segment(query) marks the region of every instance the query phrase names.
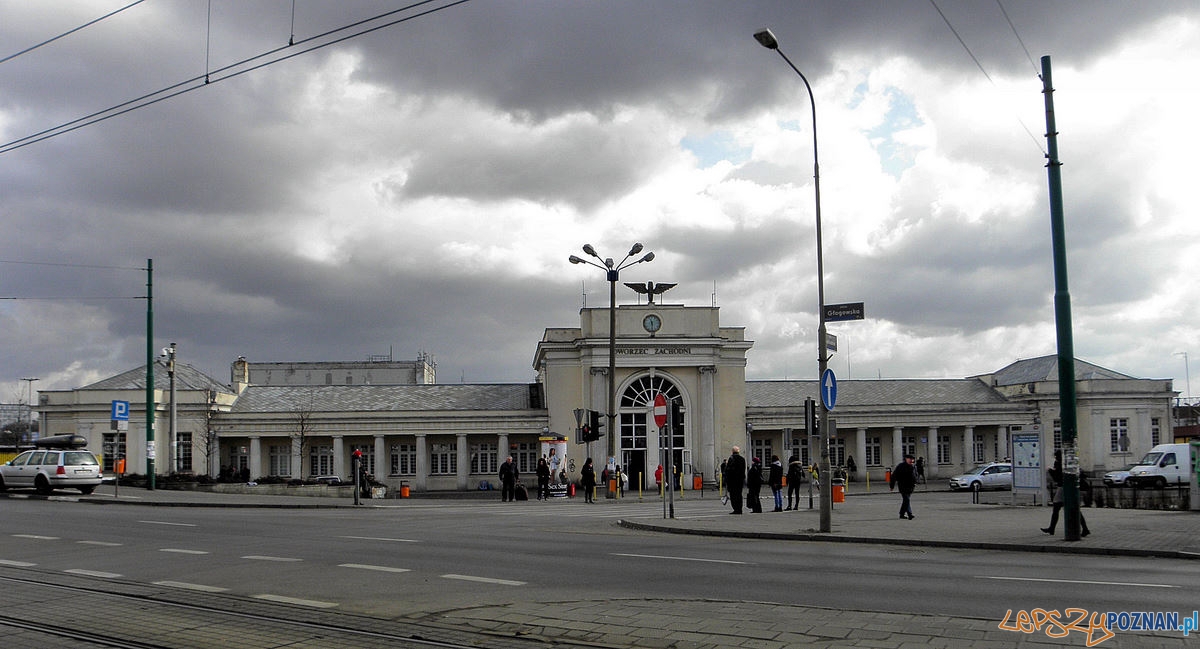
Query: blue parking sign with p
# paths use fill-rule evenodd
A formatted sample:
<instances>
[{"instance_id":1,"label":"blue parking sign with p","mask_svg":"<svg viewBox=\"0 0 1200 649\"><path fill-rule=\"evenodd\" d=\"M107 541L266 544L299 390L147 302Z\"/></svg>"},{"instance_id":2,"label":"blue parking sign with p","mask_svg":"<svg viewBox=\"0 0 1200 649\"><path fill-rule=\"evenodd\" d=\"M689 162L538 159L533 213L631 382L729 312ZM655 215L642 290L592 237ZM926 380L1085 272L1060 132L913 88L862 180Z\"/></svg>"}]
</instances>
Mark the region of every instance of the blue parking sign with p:
<instances>
[{"instance_id":1,"label":"blue parking sign with p","mask_svg":"<svg viewBox=\"0 0 1200 649\"><path fill-rule=\"evenodd\" d=\"M129 421L129 401L112 401L111 419L115 421Z\"/></svg>"}]
</instances>

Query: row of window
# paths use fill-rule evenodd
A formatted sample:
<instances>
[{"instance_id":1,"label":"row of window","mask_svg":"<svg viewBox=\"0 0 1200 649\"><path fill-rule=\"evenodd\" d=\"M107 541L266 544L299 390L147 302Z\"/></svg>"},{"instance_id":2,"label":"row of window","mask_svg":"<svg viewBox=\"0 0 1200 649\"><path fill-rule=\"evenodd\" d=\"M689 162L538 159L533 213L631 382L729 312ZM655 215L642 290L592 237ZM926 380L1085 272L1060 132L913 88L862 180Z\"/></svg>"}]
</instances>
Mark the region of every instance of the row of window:
<instances>
[{"instance_id":1,"label":"row of window","mask_svg":"<svg viewBox=\"0 0 1200 649\"><path fill-rule=\"evenodd\" d=\"M878 436L866 437L864 467L883 467L883 438ZM937 464L953 464L957 461L951 457L952 435L938 435L936 442ZM847 459L846 440L842 438L830 439L830 463L834 466L845 466ZM772 447L772 439L752 439L751 452L752 457L757 457L766 465L773 454ZM807 437L793 437L789 456L798 456L803 464L808 465L812 464ZM917 436L903 436L901 444L901 454L917 456ZM985 463L985 444L983 440L975 439L972 448L972 461L976 463ZM1000 458L999 448L993 448L993 455Z\"/></svg>"},{"instance_id":2,"label":"row of window","mask_svg":"<svg viewBox=\"0 0 1200 649\"><path fill-rule=\"evenodd\" d=\"M495 475L502 460L495 442L473 442L470 446L470 474ZM430 444L430 475L456 475L458 471L457 441ZM646 415L641 413L623 413L621 419L621 435L623 448L645 448ZM389 475L416 475L416 445L400 443L391 445ZM314 445L308 452L308 475L334 475L340 473L334 465L333 445ZM126 455L126 433L104 433L103 438L103 463L105 472L115 470L115 460ZM269 475L288 476L292 473L290 443L268 446ZM193 448L191 432L177 432L174 467L177 472L193 472ZM1128 418L1111 418L1110 423L1110 452L1125 453L1130 449ZM512 455L520 472L534 472L538 457L538 446L534 443L518 443L513 446ZM882 437L875 436L866 438L864 467L882 467ZM937 435L936 460L938 464L953 464L951 435ZM836 466L845 466L847 457L845 438L830 439L830 462ZM771 438L752 440L751 454L767 464L773 455ZM807 437L793 437L789 456L799 456L804 464L812 464ZM362 451L362 459L367 473L376 474L376 460L373 445L355 445L350 449ZM917 455L916 436L904 436L902 440L901 454ZM976 439L972 449L972 461L979 464L985 461L984 441ZM1151 446L1159 444L1161 437L1160 419L1151 418ZM248 456L234 456L234 467L240 469L248 466ZM1054 421L1055 449L1061 446L1061 433L1059 421ZM673 444L682 450L686 445L683 435L676 435ZM994 457L1000 457L999 449L993 449Z\"/></svg>"}]
</instances>

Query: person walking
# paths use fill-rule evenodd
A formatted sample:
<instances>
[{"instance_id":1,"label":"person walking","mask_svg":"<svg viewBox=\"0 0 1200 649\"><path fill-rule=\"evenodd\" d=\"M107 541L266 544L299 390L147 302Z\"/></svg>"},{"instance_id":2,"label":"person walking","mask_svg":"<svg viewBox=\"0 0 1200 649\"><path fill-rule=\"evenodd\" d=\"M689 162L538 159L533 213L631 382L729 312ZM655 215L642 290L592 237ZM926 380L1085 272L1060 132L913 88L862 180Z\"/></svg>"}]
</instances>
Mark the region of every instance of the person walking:
<instances>
[{"instance_id":1,"label":"person walking","mask_svg":"<svg viewBox=\"0 0 1200 649\"><path fill-rule=\"evenodd\" d=\"M902 501L899 513L899 518L915 519L911 509L910 497L915 487L917 475L913 465L914 459L912 455L905 454L902 462L893 469L889 483L889 488L894 491L898 485L902 497Z\"/></svg>"},{"instance_id":2,"label":"person walking","mask_svg":"<svg viewBox=\"0 0 1200 649\"><path fill-rule=\"evenodd\" d=\"M743 514L743 489L747 471L744 457L740 456L740 448L733 445L731 455L724 463L725 469L723 478L728 491L730 503L732 507L732 514Z\"/></svg>"},{"instance_id":3,"label":"person walking","mask_svg":"<svg viewBox=\"0 0 1200 649\"><path fill-rule=\"evenodd\" d=\"M798 455L793 455L789 460L787 471L787 495L788 503L786 510L790 511L799 509L800 501L800 485L803 480L803 476L805 468ZM793 495L796 497L793 506Z\"/></svg>"},{"instance_id":4,"label":"person walking","mask_svg":"<svg viewBox=\"0 0 1200 649\"><path fill-rule=\"evenodd\" d=\"M917 480L922 484L926 484L925 471L925 461L923 457L919 457L916 461L915 466Z\"/></svg>"},{"instance_id":5,"label":"person walking","mask_svg":"<svg viewBox=\"0 0 1200 649\"><path fill-rule=\"evenodd\" d=\"M501 483L502 498L502 502L511 502L516 500L516 493L515 488L516 484L519 479L519 472L517 467L513 460L512 456L508 456L506 460L501 466L499 470L499 479Z\"/></svg>"},{"instance_id":6,"label":"person walking","mask_svg":"<svg viewBox=\"0 0 1200 649\"><path fill-rule=\"evenodd\" d=\"M783 512L783 507L782 501L783 497L783 465L778 455L772 455L769 471L768 483L773 492L774 502L774 512Z\"/></svg>"},{"instance_id":7,"label":"person walking","mask_svg":"<svg viewBox=\"0 0 1200 649\"><path fill-rule=\"evenodd\" d=\"M747 492L746 503L751 512L756 513L762 513L762 508L760 500L760 493L763 482L761 458L754 457L746 479Z\"/></svg>"},{"instance_id":8,"label":"person walking","mask_svg":"<svg viewBox=\"0 0 1200 649\"><path fill-rule=\"evenodd\" d=\"M1049 527L1040 530L1054 536L1061 509L1064 505L1063 494L1064 477L1062 469L1062 454L1060 450L1055 452L1055 461L1047 474L1052 490L1051 500L1052 512ZM1081 508L1080 511L1081 536L1086 538L1090 533ZM1080 490L1090 489L1090 483L1087 483L1086 477L1080 474Z\"/></svg>"},{"instance_id":9,"label":"person walking","mask_svg":"<svg viewBox=\"0 0 1200 649\"><path fill-rule=\"evenodd\" d=\"M594 494L596 483L596 476L592 458L588 457L581 470L581 486L584 492L585 498L585 503L594 503Z\"/></svg>"},{"instance_id":10,"label":"person walking","mask_svg":"<svg viewBox=\"0 0 1200 649\"><path fill-rule=\"evenodd\" d=\"M550 496L549 486L551 474L550 468L546 458L543 456L539 461L536 470L538 485L538 491L537 500L542 501L548 501Z\"/></svg>"}]
</instances>

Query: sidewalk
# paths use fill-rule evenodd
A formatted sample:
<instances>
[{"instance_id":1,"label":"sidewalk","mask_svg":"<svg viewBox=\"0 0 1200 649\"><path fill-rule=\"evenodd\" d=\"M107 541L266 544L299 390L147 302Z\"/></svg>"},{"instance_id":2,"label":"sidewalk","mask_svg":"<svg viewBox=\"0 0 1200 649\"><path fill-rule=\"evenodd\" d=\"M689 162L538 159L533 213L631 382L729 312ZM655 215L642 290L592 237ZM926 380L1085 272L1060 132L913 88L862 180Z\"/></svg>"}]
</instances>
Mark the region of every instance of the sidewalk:
<instances>
[{"instance_id":1,"label":"sidewalk","mask_svg":"<svg viewBox=\"0 0 1200 649\"><path fill-rule=\"evenodd\" d=\"M806 492L799 511L772 512L773 501L767 489L763 514L726 515L732 508L718 505L713 509L723 514L701 517L681 517L660 522L621 522L626 527L665 532L818 541L895 544L1043 552L1061 552L1192 559L1200 559L1200 512L1093 508L1080 509L1092 534L1078 541L1064 541L1065 525L1061 517L1054 537L1040 531L1049 524L1051 509L1044 506L1012 505L1010 492L987 492L980 495L980 504L971 504L971 493L917 490L912 497L915 521L898 518L900 496L885 489L854 494L854 486L844 503L834 503L829 533L820 533L820 500L816 498L810 511Z\"/></svg>"}]
</instances>

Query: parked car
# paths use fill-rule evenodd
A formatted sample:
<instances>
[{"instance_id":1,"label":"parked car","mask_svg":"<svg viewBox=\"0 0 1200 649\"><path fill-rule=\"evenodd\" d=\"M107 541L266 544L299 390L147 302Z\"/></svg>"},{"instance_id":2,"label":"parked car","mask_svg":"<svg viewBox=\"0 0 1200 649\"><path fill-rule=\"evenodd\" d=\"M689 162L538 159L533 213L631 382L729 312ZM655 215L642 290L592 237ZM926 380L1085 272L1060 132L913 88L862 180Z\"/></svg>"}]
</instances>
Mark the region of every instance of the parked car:
<instances>
[{"instance_id":1,"label":"parked car","mask_svg":"<svg viewBox=\"0 0 1200 649\"><path fill-rule=\"evenodd\" d=\"M1185 484L1189 482L1191 474L1194 470L1189 444L1173 443L1156 445L1130 471L1129 482L1132 486L1163 488L1170 484Z\"/></svg>"},{"instance_id":2,"label":"parked car","mask_svg":"<svg viewBox=\"0 0 1200 649\"><path fill-rule=\"evenodd\" d=\"M90 494L102 482L102 469L96 456L84 448L87 439L76 435L63 435L44 438L35 442L39 448L23 452L11 461L0 466L0 490L11 488L35 488L40 494L48 494L59 488L74 488L85 494Z\"/></svg>"},{"instance_id":3,"label":"parked car","mask_svg":"<svg viewBox=\"0 0 1200 649\"><path fill-rule=\"evenodd\" d=\"M1129 479L1131 470L1135 465L1130 464L1121 469L1104 473L1102 480L1104 485L1109 486L1125 486Z\"/></svg>"},{"instance_id":4,"label":"parked car","mask_svg":"<svg viewBox=\"0 0 1200 649\"><path fill-rule=\"evenodd\" d=\"M978 466L967 473L949 479L949 485L952 490L961 490L968 489L974 491L990 489L999 489L1003 490L1012 488L1012 467L1010 463L994 462Z\"/></svg>"}]
</instances>

